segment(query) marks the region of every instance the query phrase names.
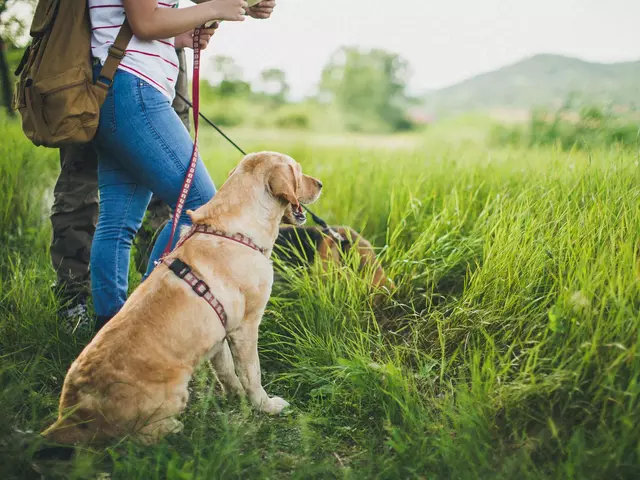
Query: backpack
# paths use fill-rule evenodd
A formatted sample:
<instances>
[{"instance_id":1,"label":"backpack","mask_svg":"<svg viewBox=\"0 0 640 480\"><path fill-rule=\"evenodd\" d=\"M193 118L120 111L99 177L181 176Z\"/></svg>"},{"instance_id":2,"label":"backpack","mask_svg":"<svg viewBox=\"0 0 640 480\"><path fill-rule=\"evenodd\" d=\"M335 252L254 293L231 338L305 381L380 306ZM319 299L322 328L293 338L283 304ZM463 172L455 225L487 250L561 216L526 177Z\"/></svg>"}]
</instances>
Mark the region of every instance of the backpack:
<instances>
[{"instance_id":1,"label":"backpack","mask_svg":"<svg viewBox=\"0 0 640 480\"><path fill-rule=\"evenodd\" d=\"M98 80L94 85L91 49L91 30L87 0L38 0L30 30L31 42L27 48L15 73L19 77L14 95L13 108L19 111L22 121L22 128L27 137L36 145L56 148L89 142L94 137L98 127L100 110L119 64L125 54L126 48L133 34L126 19L109 53Z\"/></svg>"}]
</instances>

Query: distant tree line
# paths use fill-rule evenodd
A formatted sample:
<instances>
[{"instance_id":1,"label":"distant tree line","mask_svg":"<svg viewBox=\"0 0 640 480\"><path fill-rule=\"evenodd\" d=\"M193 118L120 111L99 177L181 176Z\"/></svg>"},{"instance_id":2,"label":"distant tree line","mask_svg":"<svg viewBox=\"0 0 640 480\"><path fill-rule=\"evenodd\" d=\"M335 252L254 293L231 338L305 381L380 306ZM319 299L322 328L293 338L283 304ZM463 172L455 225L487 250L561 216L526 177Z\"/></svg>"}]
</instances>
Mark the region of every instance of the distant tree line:
<instances>
[{"instance_id":1,"label":"distant tree line","mask_svg":"<svg viewBox=\"0 0 640 480\"><path fill-rule=\"evenodd\" d=\"M309 128L326 107L331 107L340 119L340 128L352 131L401 131L411 129L413 125L407 114L409 107L418 102L407 94L407 85L410 74L410 65L398 54L378 49L367 50L356 47L342 47L332 54L322 71L319 81L317 94L296 103L289 98L290 88L285 71L277 68L270 68L263 71L256 82L250 83L243 76L242 71L230 56L216 56L209 64L202 87L203 102L222 125L237 125L248 122L246 118L254 104L263 105L274 115L275 126L283 128ZM35 0L0 0L0 72L1 102L12 116L10 107L15 79L12 71L22 54L27 25L18 13L35 4Z\"/></svg>"},{"instance_id":2,"label":"distant tree line","mask_svg":"<svg viewBox=\"0 0 640 480\"><path fill-rule=\"evenodd\" d=\"M407 109L418 101L407 95L407 86L410 72L409 63L397 54L378 49L365 50L354 47L342 47L332 55L322 71L317 94L302 102L316 105L331 105L340 112L346 129L353 131L399 131L411 129L413 125L407 114ZM290 103L288 96L290 88L285 72L276 68L270 68L261 72L257 81L252 84L244 79L241 70L230 56L216 56L207 76L211 81L208 86L210 96L220 99L250 99L259 102L265 102L276 108ZM299 126L307 122L300 120L290 122Z\"/></svg>"}]
</instances>

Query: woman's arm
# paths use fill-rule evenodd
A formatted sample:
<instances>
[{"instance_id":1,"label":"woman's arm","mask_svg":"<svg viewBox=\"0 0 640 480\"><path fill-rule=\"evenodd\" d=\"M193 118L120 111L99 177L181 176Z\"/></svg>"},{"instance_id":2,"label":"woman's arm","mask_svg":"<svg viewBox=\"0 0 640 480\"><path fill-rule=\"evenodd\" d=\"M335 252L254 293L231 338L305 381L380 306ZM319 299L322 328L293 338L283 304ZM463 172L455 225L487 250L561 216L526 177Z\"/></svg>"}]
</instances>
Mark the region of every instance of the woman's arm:
<instances>
[{"instance_id":1,"label":"woman's arm","mask_svg":"<svg viewBox=\"0 0 640 480\"><path fill-rule=\"evenodd\" d=\"M159 8L156 0L123 0L125 11L130 25L135 36L142 40L154 40L174 37L213 20L244 21L244 13L248 5L245 0L212 0L202 4L182 9L166 8Z\"/></svg>"}]
</instances>

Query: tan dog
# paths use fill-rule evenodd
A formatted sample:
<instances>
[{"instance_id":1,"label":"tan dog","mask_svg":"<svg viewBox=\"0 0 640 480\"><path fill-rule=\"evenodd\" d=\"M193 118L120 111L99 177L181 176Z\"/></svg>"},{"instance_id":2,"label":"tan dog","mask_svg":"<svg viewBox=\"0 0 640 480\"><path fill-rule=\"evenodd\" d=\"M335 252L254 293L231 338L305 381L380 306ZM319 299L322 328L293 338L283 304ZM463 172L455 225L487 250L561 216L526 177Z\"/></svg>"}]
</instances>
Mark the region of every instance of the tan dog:
<instances>
[{"instance_id":1,"label":"tan dog","mask_svg":"<svg viewBox=\"0 0 640 480\"><path fill-rule=\"evenodd\" d=\"M312 203L319 197L322 185L320 181L302 174L300 165L288 156L268 151L247 155L230 174L229 178L210 202L193 212L188 212L194 223L231 234L242 233L265 253L228 238L198 233L188 238L167 257L167 261L178 259L192 267L193 271L222 305L227 318L225 328L218 313L187 283L162 263L131 296L118 314L102 329L71 366L65 379L60 402L58 420L42 434L47 438L60 443L96 443L131 435L146 443L151 443L182 427L176 418L185 408L188 398L188 383L197 365L204 359L211 358L219 380L227 391L247 396L254 407L268 413L277 414L289 404L282 398L268 396L262 386L257 347L258 328L270 294L273 280L273 268L269 258L282 220L300 224L304 222L304 214L298 203Z\"/></svg>"}]
</instances>

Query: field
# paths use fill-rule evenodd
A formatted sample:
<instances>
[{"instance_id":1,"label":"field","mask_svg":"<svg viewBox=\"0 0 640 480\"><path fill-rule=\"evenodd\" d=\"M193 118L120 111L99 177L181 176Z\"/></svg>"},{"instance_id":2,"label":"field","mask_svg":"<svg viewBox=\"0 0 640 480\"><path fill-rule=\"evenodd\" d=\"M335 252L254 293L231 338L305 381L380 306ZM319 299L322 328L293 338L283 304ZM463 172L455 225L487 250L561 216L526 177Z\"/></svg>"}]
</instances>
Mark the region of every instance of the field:
<instances>
[{"instance_id":1,"label":"field","mask_svg":"<svg viewBox=\"0 0 640 480\"><path fill-rule=\"evenodd\" d=\"M126 440L106 450L78 449L72 464L57 465L67 478L95 478L101 471L122 479L261 478L609 478L640 477L640 172L638 151L613 147L579 151L541 147L533 149L486 147L482 125L461 121L437 126L426 133L396 138L342 137L332 140L282 134L256 136L250 132L234 132L238 142L250 150L267 149L288 152L325 183L325 193L315 210L333 224L350 224L373 241L398 288L375 308L366 282L347 267L323 274L318 271L285 271L286 282L276 286L261 329L260 350L265 389L292 402L289 413L275 418L254 412L246 404L221 398L206 366L194 377L191 402L183 417L185 430L150 448ZM13 427L41 431L54 417L65 370L89 339L66 334L56 323L57 301L50 288L54 278L47 253L50 231L47 214L58 164L55 151L32 148L16 124L0 120L0 478L31 478L30 449L11 439ZM214 132L206 134L201 147L213 178L219 183L239 158Z\"/></svg>"}]
</instances>

